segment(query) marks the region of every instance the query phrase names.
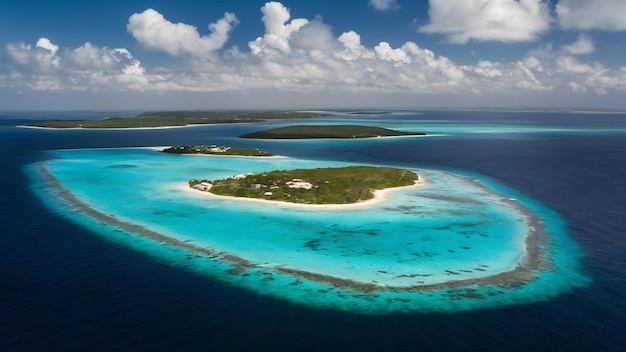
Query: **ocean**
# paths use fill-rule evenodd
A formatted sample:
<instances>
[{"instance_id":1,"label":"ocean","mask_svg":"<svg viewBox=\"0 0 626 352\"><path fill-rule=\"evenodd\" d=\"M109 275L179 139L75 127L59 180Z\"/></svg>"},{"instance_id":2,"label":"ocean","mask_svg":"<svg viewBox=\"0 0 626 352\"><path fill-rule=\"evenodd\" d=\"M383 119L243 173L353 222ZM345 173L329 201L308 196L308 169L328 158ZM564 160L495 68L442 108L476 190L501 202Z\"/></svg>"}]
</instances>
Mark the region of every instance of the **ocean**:
<instances>
[{"instance_id":1,"label":"ocean","mask_svg":"<svg viewBox=\"0 0 626 352\"><path fill-rule=\"evenodd\" d=\"M623 331L626 326L626 222L622 216L626 198L626 114L572 112L425 110L421 111L397 111L389 115L344 115L307 121L273 121L260 124L222 125L171 129L120 131L49 130L17 128L33 118L56 118L58 113L4 113L0 115L0 144L3 150L2 167L0 282L0 349L9 351L232 350L371 350L590 351L623 351L626 347ZM183 261L175 249L110 239L116 232L103 224L74 219L32 175L32 168L63 153L81 153L80 149L126 148L186 144L220 144L253 147L313 163L366 163L442 171L483 178L501 189L512 190L559 220L568 241L554 250L570 259L575 270L552 269L558 279L550 282L535 298L491 306L488 297L474 307L455 310L373 311L302 303L267 290L257 290L204 272ZM296 123L348 123L424 131L434 137L347 141L260 141L235 139L238 135L260 129ZM112 112L89 112L93 118L109 116ZM70 112L63 117L83 117L85 112Z\"/></svg>"}]
</instances>

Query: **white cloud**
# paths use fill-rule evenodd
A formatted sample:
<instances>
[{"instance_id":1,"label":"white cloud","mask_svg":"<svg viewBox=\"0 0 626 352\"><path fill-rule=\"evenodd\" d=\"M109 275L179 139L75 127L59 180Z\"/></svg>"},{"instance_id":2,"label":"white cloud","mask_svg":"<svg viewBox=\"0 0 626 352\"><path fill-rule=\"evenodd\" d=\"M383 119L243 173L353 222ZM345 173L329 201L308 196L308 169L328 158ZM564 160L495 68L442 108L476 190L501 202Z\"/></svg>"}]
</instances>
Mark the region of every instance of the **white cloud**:
<instances>
[{"instance_id":1,"label":"white cloud","mask_svg":"<svg viewBox=\"0 0 626 352\"><path fill-rule=\"evenodd\" d=\"M336 56L342 59L347 61L351 61L361 57L366 58L371 58L375 55L371 51L364 47L361 43L360 35L354 31L350 31L344 33L338 37L338 41L343 45L343 49L335 53Z\"/></svg>"},{"instance_id":2,"label":"white cloud","mask_svg":"<svg viewBox=\"0 0 626 352\"><path fill-rule=\"evenodd\" d=\"M21 42L23 43L14 44L10 43L6 45L5 50L8 57L11 61L17 64L22 65L26 65L30 63L32 56L31 54L32 50L32 46L28 44Z\"/></svg>"},{"instance_id":3,"label":"white cloud","mask_svg":"<svg viewBox=\"0 0 626 352\"><path fill-rule=\"evenodd\" d=\"M407 54L402 48L394 49L390 47L389 43L385 42L382 42L374 48L374 50L380 60L395 62L410 63L411 61L410 57Z\"/></svg>"},{"instance_id":4,"label":"white cloud","mask_svg":"<svg viewBox=\"0 0 626 352\"><path fill-rule=\"evenodd\" d=\"M622 0L560 0L556 6L556 11L561 27L567 29L590 30L596 29L601 30L621 31L626 30L626 1Z\"/></svg>"},{"instance_id":5,"label":"white cloud","mask_svg":"<svg viewBox=\"0 0 626 352\"><path fill-rule=\"evenodd\" d=\"M43 72L58 68L61 64L61 58L56 55L59 48L58 46L53 44L48 38L40 38L37 42L34 48L29 44L24 43L12 44L7 44L5 48L8 56L10 60L25 68Z\"/></svg>"},{"instance_id":6,"label":"white cloud","mask_svg":"<svg viewBox=\"0 0 626 352\"><path fill-rule=\"evenodd\" d=\"M561 77L568 80L567 85L576 93L585 93L592 90L596 95L608 95L610 90L626 91L626 68L622 68L615 70L610 69L599 63L587 64L581 62L573 57L566 56L557 58L556 63L557 67L556 72L561 73Z\"/></svg>"},{"instance_id":7,"label":"white cloud","mask_svg":"<svg viewBox=\"0 0 626 352\"><path fill-rule=\"evenodd\" d=\"M339 45L331 30L330 26L324 23L320 20L316 20L309 23L296 32L293 33L289 41L289 45L294 49L300 49L312 51L318 51L333 52Z\"/></svg>"},{"instance_id":8,"label":"white cloud","mask_svg":"<svg viewBox=\"0 0 626 352\"><path fill-rule=\"evenodd\" d=\"M149 79L146 75L145 69L141 64L127 49L121 48L111 49L105 48L99 48L88 42L80 47L67 51L65 58L68 65L64 71L67 77L71 77L74 82L88 86L108 85L120 83L128 85L129 88L140 88L149 83Z\"/></svg>"},{"instance_id":9,"label":"white cloud","mask_svg":"<svg viewBox=\"0 0 626 352\"><path fill-rule=\"evenodd\" d=\"M59 48L60 47L54 44L47 38L41 38L36 42L36 47L41 48L47 50L51 53L51 57L55 55Z\"/></svg>"},{"instance_id":10,"label":"white cloud","mask_svg":"<svg viewBox=\"0 0 626 352\"><path fill-rule=\"evenodd\" d=\"M538 72L543 72L543 65L542 67L541 62L538 58L531 56L527 56L524 60L524 64L528 67Z\"/></svg>"},{"instance_id":11,"label":"white cloud","mask_svg":"<svg viewBox=\"0 0 626 352\"><path fill-rule=\"evenodd\" d=\"M587 91L586 87L576 82L569 82L568 84L571 88L573 92L578 93L586 93Z\"/></svg>"},{"instance_id":12,"label":"white cloud","mask_svg":"<svg viewBox=\"0 0 626 352\"><path fill-rule=\"evenodd\" d=\"M569 56L565 56L557 58L556 62L558 67L567 73L583 73L590 74L596 72L597 68L594 68L593 66L581 63L573 57Z\"/></svg>"},{"instance_id":13,"label":"white cloud","mask_svg":"<svg viewBox=\"0 0 626 352\"><path fill-rule=\"evenodd\" d=\"M498 67L498 63L494 63L490 61L486 61L481 60L472 70L481 76L490 78L499 77L503 77L503 71Z\"/></svg>"},{"instance_id":14,"label":"white cloud","mask_svg":"<svg viewBox=\"0 0 626 352\"><path fill-rule=\"evenodd\" d=\"M112 69L117 67L121 64L127 64L134 59L126 49L116 49L110 50L106 48L99 48L88 42L77 48L70 50L66 53L66 59L73 63L76 67L96 69Z\"/></svg>"},{"instance_id":15,"label":"white cloud","mask_svg":"<svg viewBox=\"0 0 626 352\"><path fill-rule=\"evenodd\" d=\"M399 5L396 0L369 0L369 5L375 9L381 11L386 11L398 8L400 6Z\"/></svg>"},{"instance_id":16,"label":"white cloud","mask_svg":"<svg viewBox=\"0 0 626 352\"><path fill-rule=\"evenodd\" d=\"M238 21L236 17L233 13L225 13L223 18L214 23L210 24L208 28L212 33L208 36L201 36L196 27L182 23L173 23L165 19L163 15L152 9L148 9L141 13L136 13L131 16L127 25L127 29L133 36L136 40L148 48L163 51L175 56L179 55L188 54L199 57L203 57L216 50L221 49L229 38L229 34Z\"/></svg>"},{"instance_id":17,"label":"white cloud","mask_svg":"<svg viewBox=\"0 0 626 352\"><path fill-rule=\"evenodd\" d=\"M515 70L509 70L516 77L515 81L509 82L518 88L530 90L548 90L553 88L538 78L540 64L536 60L529 59L517 61L515 64Z\"/></svg>"},{"instance_id":18,"label":"white cloud","mask_svg":"<svg viewBox=\"0 0 626 352\"><path fill-rule=\"evenodd\" d=\"M263 14L262 20L265 26L265 36L259 37L254 41L249 42L249 47L254 55L259 55L265 53L272 52L276 49L282 52L287 53L291 51L289 40L292 34L296 32L309 23L308 19L297 18L288 23L290 17L290 10L282 4L278 2L268 2L260 9Z\"/></svg>"},{"instance_id":19,"label":"white cloud","mask_svg":"<svg viewBox=\"0 0 626 352\"><path fill-rule=\"evenodd\" d=\"M537 48L532 50L528 55L537 58L545 60L548 59L553 60L561 56L577 56L591 53L595 51L595 46L592 38L588 35L584 34L580 34L577 39L577 40L569 44L563 45L556 49L553 43L546 43Z\"/></svg>"},{"instance_id":20,"label":"white cloud","mask_svg":"<svg viewBox=\"0 0 626 352\"><path fill-rule=\"evenodd\" d=\"M18 85L35 90L68 90L72 91L97 90L112 88L123 90L142 89L149 81L140 62L126 49L117 49L99 48L88 42L78 48L61 51L59 47L46 38L40 38L34 46L25 43L9 44L5 48L12 65L12 70L4 75L0 71L0 86L13 86ZM19 77L19 81L5 79L8 77Z\"/></svg>"},{"instance_id":21,"label":"white cloud","mask_svg":"<svg viewBox=\"0 0 626 352\"><path fill-rule=\"evenodd\" d=\"M610 94L615 91L626 92L626 68L611 69L597 63L590 63L578 55L594 51L593 40L584 34L568 45L545 45L521 58L507 62L481 60L474 64L463 65L410 41L398 46L389 44L393 39L373 45L364 45L360 34L350 30L335 37L330 26L319 19L290 19L289 10L279 3L271 2L262 7L265 34L251 42L249 50L236 48L211 53L211 60L204 60L208 48L192 53L185 43L166 47L176 54L189 54L172 60L171 67L144 67L127 49L100 47L88 42L78 48L60 48L44 37L35 44L17 43L5 45L5 62L0 67L0 87L37 90L157 92L161 93L182 92L235 92L239 94L283 94L296 92L317 95L340 96L344 94L373 96L386 93L420 96L435 94L467 98L478 96L502 95L515 96L521 93L554 91L585 94ZM166 32L179 39L191 38L177 30L161 31L140 28L156 34L163 51L169 41L163 39ZM227 20L224 28L213 32L229 33ZM166 26L178 26L166 21Z\"/></svg>"},{"instance_id":22,"label":"white cloud","mask_svg":"<svg viewBox=\"0 0 626 352\"><path fill-rule=\"evenodd\" d=\"M577 55L588 54L594 52L595 48L593 42L589 36L585 35L580 35L577 40L577 41L571 44L563 46L563 50L564 52L571 55Z\"/></svg>"},{"instance_id":23,"label":"white cloud","mask_svg":"<svg viewBox=\"0 0 626 352\"><path fill-rule=\"evenodd\" d=\"M450 42L458 44L464 44L471 40L512 42L521 41L532 41L537 39L538 35L548 30L550 23L550 17L547 3L543 0L465 0L461 1L455 0L430 0L430 7L429 12L430 22L419 28L419 32L445 34Z\"/></svg>"}]
</instances>

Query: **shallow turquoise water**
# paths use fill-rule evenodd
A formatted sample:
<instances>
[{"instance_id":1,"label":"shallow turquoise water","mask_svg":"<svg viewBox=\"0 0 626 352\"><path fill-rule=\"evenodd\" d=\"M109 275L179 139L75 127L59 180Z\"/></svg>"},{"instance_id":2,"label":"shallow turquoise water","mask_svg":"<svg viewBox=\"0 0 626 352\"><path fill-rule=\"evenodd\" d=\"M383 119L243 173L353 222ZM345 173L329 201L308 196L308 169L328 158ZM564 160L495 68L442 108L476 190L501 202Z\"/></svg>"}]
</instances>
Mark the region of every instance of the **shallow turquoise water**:
<instances>
[{"instance_id":1,"label":"shallow turquoise water","mask_svg":"<svg viewBox=\"0 0 626 352\"><path fill-rule=\"evenodd\" d=\"M99 224L96 231L112 239L149 252L171 263L208 274L212 278L261 293L309 305L374 313L398 311L451 311L543 300L586 283L586 278L577 272L578 249L565 233L565 225L558 215L536 202L479 175L467 175L493 190L489 191L455 174L439 170L415 170L426 180L426 184L418 188L393 192L390 200L371 208L346 211L297 209L243 202L208 198L204 195L180 191L190 178L216 179L246 172L258 172L281 169L341 166L350 163L279 158L253 158L214 156L187 156L166 154L147 149L84 149L52 152L58 159L47 162L46 167L62 184L94 209L117 218L199 246L230 253L251 261L259 266L234 275L231 265L125 233L111 226ZM514 198L541 216L549 234L549 258L552 266L531 283L515 288L488 286L395 293L393 289L375 293L366 293L344 289L279 273L271 269L280 266L390 287L437 283L492 275L510 270L524 257L524 241L527 228L522 214L502 199ZM60 211L68 217L93 228L95 221L66 207ZM46 201L55 207L57 198L52 194Z\"/></svg>"},{"instance_id":2,"label":"shallow turquoise water","mask_svg":"<svg viewBox=\"0 0 626 352\"><path fill-rule=\"evenodd\" d=\"M626 129L617 127L603 127L548 125L526 124L522 121L508 120L508 124L496 123L489 121L480 122L468 118L467 124L461 120L450 120L418 118L420 114L395 112L391 114L362 116L358 115L336 115L308 120L298 121L298 124L309 125L327 125L360 124L380 127L407 132L424 132L428 135L409 138L430 138L443 135L448 136L472 136L532 134L539 135L572 134L580 135L591 134L612 134L625 133ZM292 125L293 122L277 120L268 123L268 128ZM344 142L355 142L350 139Z\"/></svg>"}]
</instances>

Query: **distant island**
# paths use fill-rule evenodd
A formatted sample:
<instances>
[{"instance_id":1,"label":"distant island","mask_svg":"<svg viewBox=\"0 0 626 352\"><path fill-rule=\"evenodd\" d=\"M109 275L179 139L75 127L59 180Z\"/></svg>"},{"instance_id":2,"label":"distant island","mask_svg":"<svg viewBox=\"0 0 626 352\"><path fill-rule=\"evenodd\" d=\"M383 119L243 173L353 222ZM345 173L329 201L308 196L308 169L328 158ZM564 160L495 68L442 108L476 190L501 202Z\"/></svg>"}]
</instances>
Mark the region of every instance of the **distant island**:
<instances>
[{"instance_id":1,"label":"distant island","mask_svg":"<svg viewBox=\"0 0 626 352\"><path fill-rule=\"evenodd\" d=\"M194 125L234 123L249 123L275 119L283 119L312 118L331 115L329 113L317 112L283 111L266 111L262 112L240 111L164 111L162 112L146 112L134 117L111 117L99 120L62 120L58 119L50 120L43 120L27 125L32 127L55 128L141 128L172 127Z\"/></svg>"},{"instance_id":2,"label":"distant island","mask_svg":"<svg viewBox=\"0 0 626 352\"><path fill-rule=\"evenodd\" d=\"M351 166L347 167L306 169L279 170L257 174L251 173L242 174L219 180L201 180L193 179L189 181L189 187L221 196L242 197L305 204L351 204L365 201L374 198L374 191L390 188L415 185L420 177L412 170L387 167L361 166Z\"/></svg>"},{"instance_id":3,"label":"distant island","mask_svg":"<svg viewBox=\"0 0 626 352\"><path fill-rule=\"evenodd\" d=\"M190 146L173 146L163 149L161 152L175 154L198 154L219 155L242 156L264 157L275 156L274 154L257 149L211 145L192 145Z\"/></svg>"},{"instance_id":4,"label":"distant island","mask_svg":"<svg viewBox=\"0 0 626 352\"><path fill-rule=\"evenodd\" d=\"M408 136L425 135L425 133L419 132L403 132L379 127L355 125L294 125L245 134L239 138L265 139L307 139L330 138L342 138L346 139L355 138L370 138L400 136Z\"/></svg>"},{"instance_id":5,"label":"distant island","mask_svg":"<svg viewBox=\"0 0 626 352\"><path fill-rule=\"evenodd\" d=\"M385 115L392 114L392 112L388 111L370 111L363 110L361 111L352 111L346 112L346 114L351 115Z\"/></svg>"}]
</instances>

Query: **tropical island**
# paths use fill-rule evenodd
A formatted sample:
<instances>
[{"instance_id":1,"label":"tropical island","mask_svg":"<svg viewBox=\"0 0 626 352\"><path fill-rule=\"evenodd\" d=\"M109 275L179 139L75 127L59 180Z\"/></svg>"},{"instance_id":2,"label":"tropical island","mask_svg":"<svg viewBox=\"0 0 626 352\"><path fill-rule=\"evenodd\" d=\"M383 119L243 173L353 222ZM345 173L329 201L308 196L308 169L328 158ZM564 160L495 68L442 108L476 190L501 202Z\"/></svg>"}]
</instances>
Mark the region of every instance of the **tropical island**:
<instances>
[{"instance_id":1,"label":"tropical island","mask_svg":"<svg viewBox=\"0 0 626 352\"><path fill-rule=\"evenodd\" d=\"M404 132L380 127L356 125L295 125L244 134L239 138L263 139L321 139L330 138L343 139L366 138L393 137L402 136L413 136L426 135L422 132Z\"/></svg>"},{"instance_id":2,"label":"tropical island","mask_svg":"<svg viewBox=\"0 0 626 352\"><path fill-rule=\"evenodd\" d=\"M218 155L241 156L264 157L275 156L274 154L257 149L225 146L209 145L191 145L187 146L173 146L165 148L160 152L175 154L195 154Z\"/></svg>"},{"instance_id":3,"label":"tropical island","mask_svg":"<svg viewBox=\"0 0 626 352\"><path fill-rule=\"evenodd\" d=\"M389 167L359 166L350 166L346 167L284 170L278 170L256 174L252 173L242 174L219 180L201 180L193 179L189 181L189 187L217 195L236 197L252 198L303 204L351 204L365 201L374 198L374 191L398 187L415 185L419 179L418 175L412 170Z\"/></svg>"},{"instance_id":4,"label":"tropical island","mask_svg":"<svg viewBox=\"0 0 626 352\"><path fill-rule=\"evenodd\" d=\"M260 112L244 111L163 111L161 112L145 112L133 117L113 117L97 120L63 120L59 119L38 121L28 125L32 127L53 128L82 128L86 129L93 128L142 128L175 127L194 125L219 124L232 123L250 123L259 122L276 119L291 119L312 118L331 115L329 113L319 112L293 111L264 111Z\"/></svg>"},{"instance_id":5,"label":"tropical island","mask_svg":"<svg viewBox=\"0 0 626 352\"><path fill-rule=\"evenodd\" d=\"M346 112L346 114L351 115L388 115L393 113L389 111L370 111L362 110L360 111L352 111Z\"/></svg>"}]
</instances>

